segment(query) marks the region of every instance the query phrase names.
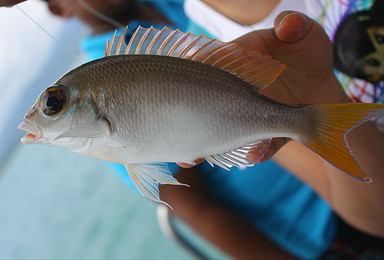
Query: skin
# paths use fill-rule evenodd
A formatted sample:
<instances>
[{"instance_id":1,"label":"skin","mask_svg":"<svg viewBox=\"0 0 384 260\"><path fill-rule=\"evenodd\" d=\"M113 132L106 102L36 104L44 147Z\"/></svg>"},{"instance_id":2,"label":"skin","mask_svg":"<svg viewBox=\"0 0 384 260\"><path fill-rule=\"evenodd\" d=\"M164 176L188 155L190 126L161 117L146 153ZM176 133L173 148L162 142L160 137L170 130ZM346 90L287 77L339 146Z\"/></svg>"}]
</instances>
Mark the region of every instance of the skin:
<instances>
[{"instance_id":1,"label":"skin","mask_svg":"<svg viewBox=\"0 0 384 260\"><path fill-rule=\"evenodd\" d=\"M20 3L25 1L27 0L0 0L0 7L9 7Z\"/></svg>"},{"instance_id":2,"label":"skin","mask_svg":"<svg viewBox=\"0 0 384 260\"><path fill-rule=\"evenodd\" d=\"M319 157L298 143L284 139L274 139L265 160L274 155L275 160L312 187L315 191L325 198L341 217L356 228L368 233L384 238L384 209L382 204L384 177L380 172L383 168L384 142L382 134L371 124L367 123L350 133L348 139L355 154L366 170L368 175L375 181L371 184L364 184L350 178L325 162ZM277 18L274 29L253 32L238 39L234 42L269 55L288 65L287 69L274 84L261 92L276 100L288 103L309 103L350 102L344 93L333 72L330 43L321 27L303 15L295 14L289 16L286 11ZM175 209L175 214L179 216L206 238L233 257L243 259L251 258L288 259L294 258L270 241L242 218L210 198L197 169L183 169L177 177L180 181L191 185L191 188L166 185L161 187L161 198ZM207 2L219 4L223 11L234 17L241 18L244 13L252 13L243 6L246 1L236 1L238 9L234 8L236 13L231 14L230 1L206 0ZM269 12L265 11L256 18L240 19L248 25L261 20ZM105 26L89 23L90 27L95 25L94 33L109 29ZM2 0L0 6L16 4L21 1ZM276 1L271 2L274 6L268 6L270 11L275 7Z\"/></svg>"},{"instance_id":3,"label":"skin","mask_svg":"<svg viewBox=\"0 0 384 260\"><path fill-rule=\"evenodd\" d=\"M230 17L239 22L248 25L252 25L259 22L265 18L280 2L280 0L267 0L269 1L261 0L240 0L236 1L228 0L201 0L204 2L225 14L230 14Z\"/></svg>"},{"instance_id":4,"label":"skin","mask_svg":"<svg viewBox=\"0 0 384 260\"><path fill-rule=\"evenodd\" d=\"M270 258L268 259L294 259L288 254L267 239L264 235L252 228L250 224L230 210L223 208L215 202L206 199L207 192L203 187L202 181L199 177L199 173L194 169L190 169L181 171L178 176L182 182L191 184L191 188L182 188L171 185L165 185L160 188L162 199L166 201L172 201L171 204L175 209L175 213L185 220L198 232L206 237L223 250L231 255L241 259L257 259L253 254L256 249L263 252L259 254L260 259ZM51 0L50 7L52 12L63 17L67 17L76 16L81 19L80 15L83 10L75 10L69 5L64 5L66 1L70 2L71 0L56 1L56 3ZM92 28L93 33L103 32L110 29L114 29L86 15L81 20ZM22 1L8 0L0 0L0 6L5 6L17 4ZM53 4L59 4L60 1L63 5L62 8L70 8L72 13L68 13L68 9L54 10ZM233 243L232 237L236 239L240 243ZM93 0L96 3L101 1ZM75 8L83 8L78 6Z\"/></svg>"},{"instance_id":5,"label":"skin","mask_svg":"<svg viewBox=\"0 0 384 260\"><path fill-rule=\"evenodd\" d=\"M112 18L123 25L134 19L147 20L167 24L171 24L164 15L155 8L145 3L139 1L129 0L83 0L91 7L102 14ZM76 17L81 20L84 24L88 25L93 34L100 34L117 28L92 14L87 10L76 0L48 0L48 7L52 14L65 18ZM27 0L0 0L0 7L9 7L20 3Z\"/></svg>"},{"instance_id":6,"label":"skin","mask_svg":"<svg viewBox=\"0 0 384 260\"><path fill-rule=\"evenodd\" d=\"M382 172L384 164L382 159L384 155L384 137L373 124L367 123L352 131L347 137L350 146L356 157L373 181L370 185L356 181L324 161L314 153L295 142L289 142L275 157L276 161L288 169L298 177L315 189L322 197L326 199L338 214L347 222L358 229L377 236L384 237L384 210L381 199L384 195L384 176ZM333 73L331 45L325 33L320 26L308 18L298 15L287 15L290 13L283 13L276 19L275 28L276 35L272 35L270 31L262 31L258 33L252 33L237 40L238 44L258 49L263 48L261 41L254 42L258 35L268 43L268 49L261 50L287 64L287 70L275 83L265 90L264 94L272 98L288 103L333 103L350 102ZM292 41L294 37L301 34L306 34L301 41ZM287 39L286 43L271 40L277 35L280 39ZM301 28L296 25L303 24Z\"/></svg>"},{"instance_id":7,"label":"skin","mask_svg":"<svg viewBox=\"0 0 384 260\"><path fill-rule=\"evenodd\" d=\"M309 185L332 206L336 213L348 223L360 231L379 237L384 237L384 208L382 204L382 199L384 195L384 175L382 175L384 150L384 137L372 123L366 123L349 133L347 138L356 157L369 175L373 179L373 183L367 184L356 181L326 162L317 155L297 142L280 139L274 139L265 160L273 155L274 160ZM276 19L274 29L252 32L236 40L237 44L251 48L275 58L288 65L286 71L270 86L261 92L267 96L286 103L332 103L351 102L344 93L333 72L331 43L320 25L303 15L290 12L283 12ZM267 258L271 252L280 254L274 258L289 259L291 256L267 243L267 239L256 230L250 232L239 216L235 217L229 209L224 208L217 203L207 200L207 196L190 194L179 194L175 196L171 189L177 189L181 193L185 187L178 187L172 188L166 185L161 190L162 198L174 208L175 212L226 252L236 258L246 258L257 256ZM193 211L186 200L190 196L192 205L203 205ZM264 251L262 246L258 247L257 241L268 244L270 250ZM234 235L237 239L236 247L230 244ZM182 170L180 176L181 182L184 175L189 174L186 170ZM239 228L235 230L228 227L230 222ZM213 238L209 230L215 230L217 236ZM256 242L250 246L246 242L251 240ZM210 217L208 221L203 217L206 213ZM189 215L200 216L190 219ZM226 229L220 229L225 222ZM186 168L192 165L181 164ZM248 234L242 237L239 233ZM205 231L202 226L207 226Z\"/></svg>"},{"instance_id":8,"label":"skin","mask_svg":"<svg viewBox=\"0 0 384 260\"><path fill-rule=\"evenodd\" d=\"M190 187L171 185L164 185L160 187L160 196L162 200L170 204L174 210L172 213L176 215L207 240L221 250L235 259L296 259L272 242L263 234L254 228L249 222L238 215L232 210L223 206L220 202L215 200L210 196L209 189L205 186L203 177L196 168L180 170L177 175L177 179L181 182L189 185Z\"/></svg>"},{"instance_id":9,"label":"skin","mask_svg":"<svg viewBox=\"0 0 384 260\"><path fill-rule=\"evenodd\" d=\"M86 3L96 10L107 16L112 18L123 25L134 19L147 20L169 24L169 21L156 9L151 6L141 2L137 2L130 0L85 0ZM93 34L98 34L116 29L114 26L104 21L92 14L87 10L76 0L50 0L48 3L49 10L55 15L65 18L76 17L89 26Z\"/></svg>"}]
</instances>

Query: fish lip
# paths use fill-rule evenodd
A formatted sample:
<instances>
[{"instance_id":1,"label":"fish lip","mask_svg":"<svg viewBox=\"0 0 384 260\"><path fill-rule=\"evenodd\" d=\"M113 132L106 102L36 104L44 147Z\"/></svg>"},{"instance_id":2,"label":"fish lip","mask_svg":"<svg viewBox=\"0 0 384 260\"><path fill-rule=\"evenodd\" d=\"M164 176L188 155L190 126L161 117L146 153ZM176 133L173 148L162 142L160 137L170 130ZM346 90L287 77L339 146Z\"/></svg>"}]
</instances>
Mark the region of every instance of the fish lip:
<instances>
[{"instance_id":1,"label":"fish lip","mask_svg":"<svg viewBox=\"0 0 384 260\"><path fill-rule=\"evenodd\" d=\"M27 119L23 119L25 120L23 122L19 124L18 128L24 131L29 132L29 134L28 134L22 138L22 142L29 143L31 143L32 140L30 139L37 140L43 138L43 135L41 130L33 123Z\"/></svg>"}]
</instances>

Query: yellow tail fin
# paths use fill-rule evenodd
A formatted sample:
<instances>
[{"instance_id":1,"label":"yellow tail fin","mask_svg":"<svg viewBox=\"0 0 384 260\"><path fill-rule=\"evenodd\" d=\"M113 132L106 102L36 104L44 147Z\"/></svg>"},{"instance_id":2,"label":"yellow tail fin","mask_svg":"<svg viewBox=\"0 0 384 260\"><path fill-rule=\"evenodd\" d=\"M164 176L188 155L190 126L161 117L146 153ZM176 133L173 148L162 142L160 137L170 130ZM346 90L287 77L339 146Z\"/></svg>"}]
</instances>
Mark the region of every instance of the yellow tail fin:
<instances>
[{"instance_id":1,"label":"yellow tail fin","mask_svg":"<svg viewBox=\"0 0 384 260\"><path fill-rule=\"evenodd\" d=\"M363 123L383 113L384 113L384 105L380 104L349 103L347 104L324 104L314 105L315 109L319 112L319 116L318 120L315 124L315 133L308 137L301 140L302 142L329 162L352 177L364 182L372 182L371 178L367 176L357 160L354 157L349 147L345 136L349 131Z\"/></svg>"}]
</instances>

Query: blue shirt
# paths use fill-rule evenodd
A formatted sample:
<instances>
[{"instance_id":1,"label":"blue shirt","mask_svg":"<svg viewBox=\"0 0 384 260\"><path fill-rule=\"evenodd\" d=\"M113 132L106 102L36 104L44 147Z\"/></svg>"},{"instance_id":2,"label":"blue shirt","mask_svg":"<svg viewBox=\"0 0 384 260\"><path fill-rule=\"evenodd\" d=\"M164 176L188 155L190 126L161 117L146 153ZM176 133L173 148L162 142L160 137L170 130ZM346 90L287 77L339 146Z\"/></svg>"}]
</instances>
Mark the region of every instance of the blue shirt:
<instances>
[{"instance_id":1,"label":"blue shirt","mask_svg":"<svg viewBox=\"0 0 384 260\"><path fill-rule=\"evenodd\" d=\"M324 200L317 195L312 189L269 159L269 161L244 170L232 169L230 173L218 167L213 168L206 163L198 167L202 172L208 188L218 200L248 220L274 242L295 256L304 259L316 259L327 249L335 236L336 228L336 219L331 209ZM92 60L104 57L106 39L113 37L114 31L103 34L90 36L82 42L82 47L88 55L88 59ZM108 163L128 186L136 189L129 178L123 165ZM161 30L164 25L160 24L149 24L145 21L132 21L128 26L132 34L139 24L144 27L153 26ZM174 11L164 7L156 7L169 15L174 15ZM174 164L169 164L171 172L175 173L179 167ZM204 30L193 24L188 28L193 28L201 34ZM152 1L158 5L169 1ZM187 24L177 26L178 28L186 28ZM116 34L122 34L122 29ZM169 21L174 21L169 16ZM168 2L174 4L174 0Z\"/></svg>"},{"instance_id":2,"label":"blue shirt","mask_svg":"<svg viewBox=\"0 0 384 260\"><path fill-rule=\"evenodd\" d=\"M263 232L266 236L288 252L302 259L316 259L327 249L335 237L336 229L336 218L332 210L326 202L321 198L308 186L271 160L265 162L246 169L232 168L230 173L218 167L213 168L206 163L200 166L204 178L210 191L217 200L241 215L259 230Z\"/></svg>"},{"instance_id":3,"label":"blue shirt","mask_svg":"<svg viewBox=\"0 0 384 260\"><path fill-rule=\"evenodd\" d=\"M126 40L130 38L139 26L143 27L148 28L152 26L157 29L163 29L165 26L171 29L179 29L184 31L188 28L189 21L184 12L183 8L183 4L184 0L160 0L152 1L140 0L141 2L145 2L152 5L162 13L171 23L171 24L154 23L150 21L142 20L134 20L130 21L127 25L128 27ZM89 61L101 58L105 56L105 50L106 40L109 39L111 40L115 33L115 31L112 31L101 34L87 36L81 43L81 48L87 55L87 60ZM117 29L116 35L121 35L126 27Z\"/></svg>"}]
</instances>

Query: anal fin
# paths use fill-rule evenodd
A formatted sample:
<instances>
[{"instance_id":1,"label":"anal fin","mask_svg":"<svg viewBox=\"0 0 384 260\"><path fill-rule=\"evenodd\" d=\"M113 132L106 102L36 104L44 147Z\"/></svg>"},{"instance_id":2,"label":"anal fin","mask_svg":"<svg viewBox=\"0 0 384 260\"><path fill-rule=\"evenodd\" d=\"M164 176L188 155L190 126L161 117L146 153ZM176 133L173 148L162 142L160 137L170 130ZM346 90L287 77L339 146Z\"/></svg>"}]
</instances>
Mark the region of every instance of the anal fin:
<instances>
[{"instance_id":1,"label":"anal fin","mask_svg":"<svg viewBox=\"0 0 384 260\"><path fill-rule=\"evenodd\" d=\"M267 139L265 140L261 140L225 153L211 156L205 158L206 161L212 166L216 165L227 170L234 166L239 168L250 167L257 163L261 161L268 150L272 139Z\"/></svg>"}]
</instances>

